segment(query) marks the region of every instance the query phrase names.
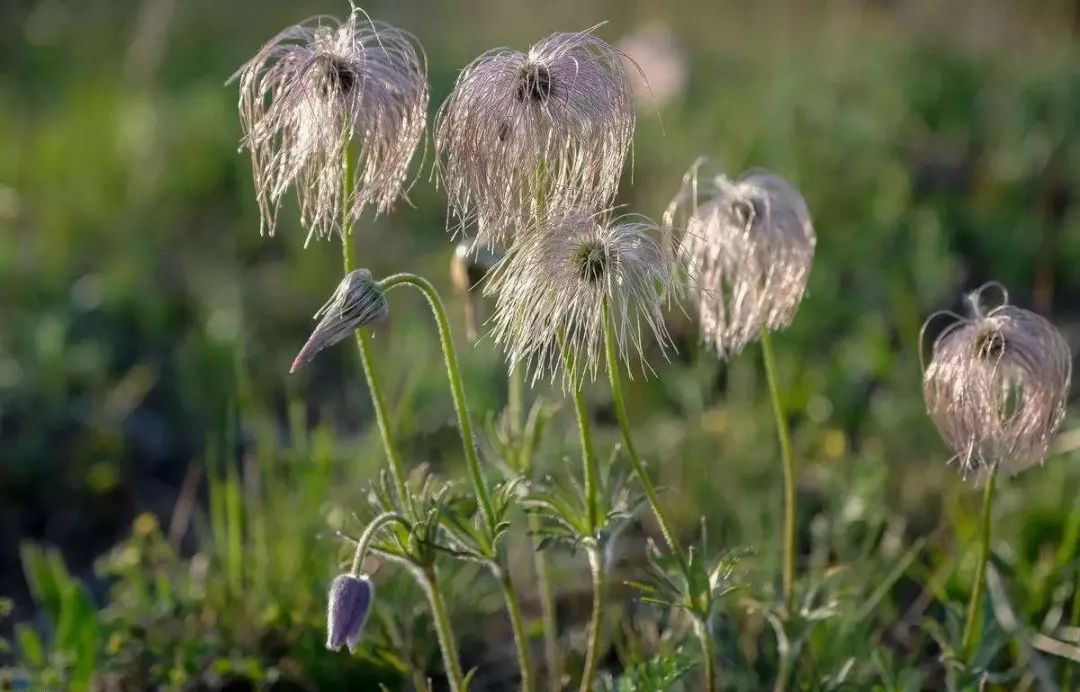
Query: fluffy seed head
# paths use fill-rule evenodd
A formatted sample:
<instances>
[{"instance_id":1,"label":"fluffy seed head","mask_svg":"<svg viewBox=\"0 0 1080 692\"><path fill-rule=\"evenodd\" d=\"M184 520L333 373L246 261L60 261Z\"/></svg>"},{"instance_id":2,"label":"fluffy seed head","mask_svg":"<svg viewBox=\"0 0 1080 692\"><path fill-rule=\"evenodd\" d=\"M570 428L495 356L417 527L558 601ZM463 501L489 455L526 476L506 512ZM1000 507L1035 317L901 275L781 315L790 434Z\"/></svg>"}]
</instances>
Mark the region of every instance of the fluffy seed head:
<instances>
[{"instance_id":1,"label":"fluffy seed head","mask_svg":"<svg viewBox=\"0 0 1080 692\"><path fill-rule=\"evenodd\" d=\"M759 337L762 329L777 330L789 326L802 299L811 270L816 238L807 206L801 194L781 176L766 171L752 172L735 181L719 175L699 184L700 160L685 176L683 186L665 213L665 223L685 228L678 251L690 277L703 340L726 359L736 354ZM685 221L676 220L680 214L686 217Z\"/></svg>"},{"instance_id":2,"label":"fluffy seed head","mask_svg":"<svg viewBox=\"0 0 1080 692\"><path fill-rule=\"evenodd\" d=\"M339 284L329 301L322 306L314 318L319 320L313 332L291 365L290 372L294 372L302 365L312 360L318 352L348 337L358 328L382 323L387 320L389 312L384 292L378 286L367 269L358 269L347 274Z\"/></svg>"},{"instance_id":3,"label":"fluffy seed head","mask_svg":"<svg viewBox=\"0 0 1080 692\"><path fill-rule=\"evenodd\" d=\"M462 71L451 95L441 107L436 118L437 178L447 189L451 208L463 225L476 221L478 245L503 245L536 218L577 209L601 209L615 196L625 158L631 146L635 120L631 89L621 65L619 51L591 33L592 29L578 33L555 33L531 47L527 53L501 48L483 54Z\"/></svg>"},{"instance_id":4,"label":"fluffy seed head","mask_svg":"<svg viewBox=\"0 0 1080 692\"><path fill-rule=\"evenodd\" d=\"M923 373L923 390L928 412L964 473L985 470L997 463L1014 474L1044 460L1048 443L1062 421L1071 377L1071 350L1058 330L1040 315L1008 304L1007 293L1002 305L985 312L980 304L987 285L969 295L972 316L966 319L944 312L930 318L946 314L956 319L933 342L931 361Z\"/></svg>"},{"instance_id":5,"label":"fluffy seed head","mask_svg":"<svg viewBox=\"0 0 1080 692\"><path fill-rule=\"evenodd\" d=\"M372 609L374 598L374 585L366 575L355 575L346 573L338 576L334 579L329 590L327 617L327 638L326 647L337 652L347 645L351 653L356 653L363 627Z\"/></svg>"},{"instance_id":6,"label":"fluffy seed head","mask_svg":"<svg viewBox=\"0 0 1080 692\"><path fill-rule=\"evenodd\" d=\"M424 130L428 93L425 61L412 36L384 23L374 22L356 8L344 23L323 15L287 28L272 39L237 73L240 88L239 109L244 135L242 144L250 150L257 200L263 228L273 235L280 202L289 186L296 187L302 224L308 231L308 238L344 234L369 203L380 213L387 211L407 187L409 162ZM349 142L357 137L354 163L346 164ZM351 167L353 194L343 199Z\"/></svg>"},{"instance_id":7,"label":"fluffy seed head","mask_svg":"<svg viewBox=\"0 0 1080 692\"><path fill-rule=\"evenodd\" d=\"M671 343L661 310L675 286L668 244L663 238L666 230L639 216L609 220L605 214L573 213L552 217L523 234L496 269L485 291L497 297L491 332L495 342L504 348L511 364L523 363L534 380L561 375L566 388L578 386L585 375L594 376L603 356L604 312L609 310L614 321L619 357L628 363L633 354L647 370L645 355L647 337L653 337L663 350ZM575 366L569 369L563 360L568 353Z\"/></svg>"}]
</instances>

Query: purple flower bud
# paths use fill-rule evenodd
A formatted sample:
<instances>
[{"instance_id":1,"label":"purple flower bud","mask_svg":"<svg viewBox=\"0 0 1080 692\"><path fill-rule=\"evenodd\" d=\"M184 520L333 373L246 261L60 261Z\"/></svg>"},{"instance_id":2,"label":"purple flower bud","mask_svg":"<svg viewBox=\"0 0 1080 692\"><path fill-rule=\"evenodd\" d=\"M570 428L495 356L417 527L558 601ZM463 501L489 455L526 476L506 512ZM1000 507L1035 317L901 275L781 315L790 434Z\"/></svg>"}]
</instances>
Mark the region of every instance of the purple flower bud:
<instances>
[{"instance_id":1,"label":"purple flower bud","mask_svg":"<svg viewBox=\"0 0 1080 692\"><path fill-rule=\"evenodd\" d=\"M330 587L328 600L327 649L340 651L346 644L352 654L356 652L363 627L371 611L374 599L374 586L366 575L341 574L334 579Z\"/></svg>"}]
</instances>

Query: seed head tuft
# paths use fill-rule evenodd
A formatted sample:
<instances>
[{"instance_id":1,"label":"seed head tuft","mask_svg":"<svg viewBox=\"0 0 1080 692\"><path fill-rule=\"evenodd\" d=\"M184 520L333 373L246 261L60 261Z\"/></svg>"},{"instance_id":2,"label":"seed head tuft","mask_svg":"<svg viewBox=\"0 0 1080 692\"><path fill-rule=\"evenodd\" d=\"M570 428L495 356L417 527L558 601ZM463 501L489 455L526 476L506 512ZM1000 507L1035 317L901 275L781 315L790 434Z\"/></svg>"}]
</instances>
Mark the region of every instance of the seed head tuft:
<instances>
[{"instance_id":1,"label":"seed head tuft","mask_svg":"<svg viewBox=\"0 0 1080 692\"><path fill-rule=\"evenodd\" d=\"M789 326L802 299L810 273L816 240L809 212L801 194L781 176L765 171L751 173L734 182L720 174L699 185L700 160L685 176L683 186L665 213L665 223L685 228L678 251L690 277L703 340L723 358L730 358L759 337L762 329L777 330ZM685 222L675 218L683 214Z\"/></svg>"},{"instance_id":2,"label":"seed head tuft","mask_svg":"<svg viewBox=\"0 0 1080 692\"><path fill-rule=\"evenodd\" d=\"M1008 304L1008 297L1002 288L1003 304L984 312L981 303L987 288L998 284L988 284L967 296L973 313L969 319L941 312L927 320L927 326L937 316L948 315L955 319L933 342L931 359L923 374L923 390L928 412L965 475L972 471L983 471L998 463L1013 474L1043 461L1050 440L1063 419L1071 377L1071 352L1062 335L1049 321L1034 313Z\"/></svg>"},{"instance_id":3,"label":"seed head tuft","mask_svg":"<svg viewBox=\"0 0 1080 692\"><path fill-rule=\"evenodd\" d=\"M581 209L603 209L615 195L625 159L631 145L635 121L631 89L617 49L592 34L592 29L578 33L554 33L531 47L527 53L501 48L483 54L461 72L453 92L436 115L437 180L446 187L452 210L464 225L476 221L478 245L505 245L539 217Z\"/></svg>"},{"instance_id":4,"label":"seed head tuft","mask_svg":"<svg viewBox=\"0 0 1080 692\"><path fill-rule=\"evenodd\" d=\"M522 235L495 270L485 290L497 298L491 333L495 342L504 348L511 364L523 363L534 380L562 376L564 387L577 387L585 375L594 376L603 356L604 313L610 311L614 324L619 355L626 363L635 353L645 370L649 367L645 358L647 335L655 339L662 351L671 344L662 310L675 285L665 229L640 216L609 219L605 213L591 214L576 212L550 218ZM571 370L563 360L568 354L575 365Z\"/></svg>"},{"instance_id":5,"label":"seed head tuft","mask_svg":"<svg viewBox=\"0 0 1080 692\"><path fill-rule=\"evenodd\" d=\"M407 189L409 162L424 131L428 92L424 55L410 34L373 20L356 8L344 23L322 15L288 28L272 38L234 77L239 79L239 112L244 134L242 143L250 152L262 227L273 236L281 199L290 186L296 187L303 223L309 238L345 233L369 203L384 214ZM358 139L353 164L345 161L354 136ZM345 200L345 181L351 170L353 193Z\"/></svg>"}]
</instances>

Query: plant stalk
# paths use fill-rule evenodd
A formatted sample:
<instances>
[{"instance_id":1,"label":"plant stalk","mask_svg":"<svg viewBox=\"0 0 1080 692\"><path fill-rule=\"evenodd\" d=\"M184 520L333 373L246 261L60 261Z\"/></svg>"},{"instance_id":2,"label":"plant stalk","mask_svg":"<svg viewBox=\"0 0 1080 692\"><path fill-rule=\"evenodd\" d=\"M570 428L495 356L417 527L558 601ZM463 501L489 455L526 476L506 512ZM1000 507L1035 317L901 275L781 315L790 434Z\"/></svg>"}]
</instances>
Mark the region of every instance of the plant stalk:
<instances>
[{"instance_id":1,"label":"plant stalk","mask_svg":"<svg viewBox=\"0 0 1080 692\"><path fill-rule=\"evenodd\" d=\"M598 664L603 626L603 613L605 586L605 572L603 550L598 546L593 546L588 549L592 578L593 600L586 656L580 683L580 692L590 692Z\"/></svg>"},{"instance_id":2,"label":"plant stalk","mask_svg":"<svg viewBox=\"0 0 1080 692\"><path fill-rule=\"evenodd\" d=\"M980 612L982 600L985 572L990 553L991 518L993 495L995 487L998 463L991 466L985 482L980 527L980 542L978 559L974 581L968 606L967 615L962 637L961 652L965 662L970 659L974 642L974 635Z\"/></svg>"},{"instance_id":3,"label":"plant stalk","mask_svg":"<svg viewBox=\"0 0 1080 692\"><path fill-rule=\"evenodd\" d=\"M373 518L359 538L355 551L351 569L351 573L355 576L359 576L362 562L368 551L369 546L377 531L383 527L392 523L397 523L407 529L411 528L409 523L402 515L392 512L385 512Z\"/></svg>"},{"instance_id":4,"label":"plant stalk","mask_svg":"<svg viewBox=\"0 0 1080 692\"><path fill-rule=\"evenodd\" d=\"M783 469L784 487L783 577L783 590L785 606L789 617L794 605L794 599L796 564L796 478L789 426L779 390L776 365L771 342L771 336L767 328L762 327L760 340L768 386L776 423Z\"/></svg>"},{"instance_id":5,"label":"plant stalk","mask_svg":"<svg viewBox=\"0 0 1080 692\"><path fill-rule=\"evenodd\" d=\"M399 501L404 508L411 507L411 497L407 490L404 462L398 449L387 408L386 400L371 358L372 342L370 333L364 329L357 329L355 333L357 346L370 394L377 424ZM351 234L342 236L343 264L346 275L353 270L352 252L353 238Z\"/></svg>"},{"instance_id":6,"label":"plant stalk","mask_svg":"<svg viewBox=\"0 0 1080 692\"><path fill-rule=\"evenodd\" d=\"M437 324L446 369L470 476L482 513L490 533L494 533L496 522L490 491L481 469L458 360L451 330L444 305L439 293L427 279L411 273L400 273L388 277L378 282L379 288L387 292L399 286L412 286L421 292L427 300Z\"/></svg>"},{"instance_id":7,"label":"plant stalk","mask_svg":"<svg viewBox=\"0 0 1080 692\"><path fill-rule=\"evenodd\" d=\"M533 692L534 688L530 657L528 651L528 636L525 628L518 597L508 571L496 563L492 563L492 570L499 582L502 589L516 645L521 678L521 692Z\"/></svg>"},{"instance_id":8,"label":"plant stalk","mask_svg":"<svg viewBox=\"0 0 1080 692\"><path fill-rule=\"evenodd\" d=\"M540 540L536 535L541 527L540 517L534 513L528 513L529 529L533 537L533 553L534 567L536 574L538 595L540 600L544 647L545 663L547 670L548 689L552 692L559 692L561 685L562 669L557 637L558 635L555 605L548 570L546 551L540 550Z\"/></svg>"},{"instance_id":9,"label":"plant stalk","mask_svg":"<svg viewBox=\"0 0 1080 692\"><path fill-rule=\"evenodd\" d=\"M715 661L716 657L715 648L715 644L711 634L708 630L708 626L704 620L695 618L695 630L701 646L702 651L704 668L703 679L703 689L707 692L713 692L716 688L716 666Z\"/></svg>"},{"instance_id":10,"label":"plant stalk","mask_svg":"<svg viewBox=\"0 0 1080 692\"><path fill-rule=\"evenodd\" d=\"M443 656L448 682L451 692L465 692L466 688L454 637L450 622L438 583L438 572L433 564L418 571L418 579L428 599L433 618L437 636Z\"/></svg>"}]
</instances>

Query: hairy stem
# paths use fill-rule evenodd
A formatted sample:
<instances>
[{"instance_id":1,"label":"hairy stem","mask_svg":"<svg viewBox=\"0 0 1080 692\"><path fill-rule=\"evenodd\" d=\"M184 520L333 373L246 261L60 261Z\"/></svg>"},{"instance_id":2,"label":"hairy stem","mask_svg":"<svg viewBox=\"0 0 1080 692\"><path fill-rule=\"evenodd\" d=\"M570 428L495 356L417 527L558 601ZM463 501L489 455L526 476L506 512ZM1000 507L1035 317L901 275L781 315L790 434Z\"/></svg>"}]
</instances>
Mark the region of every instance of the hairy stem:
<instances>
[{"instance_id":1,"label":"hairy stem","mask_svg":"<svg viewBox=\"0 0 1080 692\"><path fill-rule=\"evenodd\" d=\"M595 546L588 548L589 559L592 577L593 600L586 656L580 684L580 692L590 692L598 664L602 636L605 586L605 575L604 558L602 548Z\"/></svg>"},{"instance_id":2,"label":"hairy stem","mask_svg":"<svg viewBox=\"0 0 1080 692\"><path fill-rule=\"evenodd\" d=\"M371 397L377 425L389 465L399 503L406 508L411 507L411 498L407 491L405 467L393 431L387 409L386 400L371 359L372 342L370 333L366 330L360 329L355 332L357 346ZM343 263L346 274L353 270L352 251L353 240L351 234L342 236Z\"/></svg>"},{"instance_id":3,"label":"hairy stem","mask_svg":"<svg viewBox=\"0 0 1080 692\"><path fill-rule=\"evenodd\" d=\"M529 654L528 639L516 590L509 575L508 571L496 563L492 563L492 569L502 589L515 640L521 677L521 692L533 692L534 688L532 673L531 660Z\"/></svg>"},{"instance_id":4,"label":"hairy stem","mask_svg":"<svg viewBox=\"0 0 1080 692\"><path fill-rule=\"evenodd\" d=\"M407 529L411 528L409 523L402 515L392 512L386 512L377 516L368 524L357 543L351 569L353 575L359 575L362 562L367 553L370 543L379 529L392 523L396 523Z\"/></svg>"},{"instance_id":5,"label":"hairy stem","mask_svg":"<svg viewBox=\"0 0 1080 692\"><path fill-rule=\"evenodd\" d=\"M511 366L508 376L508 401L507 408L511 433L515 439L521 436L523 425L524 397L524 370L518 362Z\"/></svg>"},{"instance_id":6,"label":"hairy stem","mask_svg":"<svg viewBox=\"0 0 1080 692\"><path fill-rule=\"evenodd\" d=\"M446 369L470 476L479 505L490 532L494 532L496 521L489 488L481 470L457 355L444 304L439 293L427 279L411 273L399 273L386 278L379 282L379 287L387 292L398 286L412 286L421 292L427 300L437 324Z\"/></svg>"},{"instance_id":7,"label":"hairy stem","mask_svg":"<svg viewBox=\"0 0 1080 692\"><path fill-rule=\"evenodd\" d=\"M418 571L417 577L428 599L433 618L437 636L443 656L448 681L451 692L464 692L466 688L454 637L450 622L438 583L438 574L434 564Z\"/></svg>"},{"instance_id":8,"label":"hairy stem","mask_svg":"<svg viewBox=\"0 0 1080 692\"><path fill-rule=\"evenodd\" d=\"M783 577L784 602L789 615L794 605L794 596L796 565L796 480L789 426L781 399L777 376L777 370L769 330L763 327L760 338L764 364L779 440L784 481Z\"/></svg>"},{"instance_id":9,"label":"hairy stem","mask_svg":"<svg viewBox=\"0 0 1080 692\"><path fill-rule=\"evenodd\" d=\"M622 436L625 449L659 526L664 539L671 551L678 561L685 577L689 578L689 569L682 549L660 504L657 494L633 441L623 397L614 322L606 299L603 305L604 338L608 374L618 423Z\"/></svg>"},{"instance_id":10,"label":"hairy stem","mask_svg":"<svg viewBox=\"0 0 1080 692\"><path fill-rule=\"evenodd\" d=\"M706 622L701 619L695 619L695 632L699 640L702 650L704 671L703 672L703 689L707 692L713 692L716 688L715 644Z\"/></svg>"},{"instance_id":11,"label":"hairy stem","mask_svg":"<svg viewBox=\"0 0 1080 692\"><path fill-rule=\"evenodd\" d=\"M980 530L980 542L976 572L968 606L967 615L962 637L961 652L964 659L968 660L971 656L975 630L980 614L985 573L986 567L990 552L991 514L994 488L996 484L997 465L995 462L991 467L986 479L984 488Z\"/></svg>"}]
</instances>

